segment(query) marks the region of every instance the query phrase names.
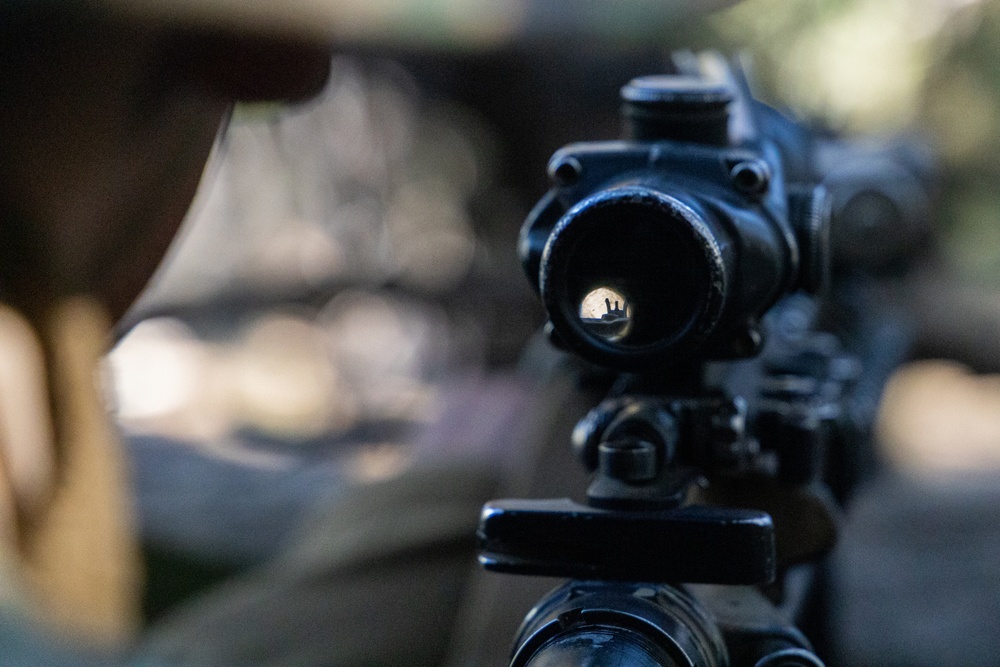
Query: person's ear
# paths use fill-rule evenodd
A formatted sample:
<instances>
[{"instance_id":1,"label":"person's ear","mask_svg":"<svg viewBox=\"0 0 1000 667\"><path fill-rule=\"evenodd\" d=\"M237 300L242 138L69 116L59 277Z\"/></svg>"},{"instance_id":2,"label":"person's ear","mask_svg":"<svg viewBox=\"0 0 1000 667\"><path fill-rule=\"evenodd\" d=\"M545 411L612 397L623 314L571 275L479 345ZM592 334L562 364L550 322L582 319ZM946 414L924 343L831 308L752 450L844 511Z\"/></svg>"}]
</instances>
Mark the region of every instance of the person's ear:
<instances>
[{"instance_id":1,"label":"person's ear","mask_svg":"<svg viewBox=\"0 0 1000 667\"><path fill-rule=\"evenodd\" d=\"M331 46L290 38L222 33L191 32L175 35L171 38L165 53L166 60L164 70L172 77L184 78L185 82L203 86L223 97L240 102L283 101L295 102L307 99L320 92L328 77L330 69Z\"/></svg>"}]
</instances>

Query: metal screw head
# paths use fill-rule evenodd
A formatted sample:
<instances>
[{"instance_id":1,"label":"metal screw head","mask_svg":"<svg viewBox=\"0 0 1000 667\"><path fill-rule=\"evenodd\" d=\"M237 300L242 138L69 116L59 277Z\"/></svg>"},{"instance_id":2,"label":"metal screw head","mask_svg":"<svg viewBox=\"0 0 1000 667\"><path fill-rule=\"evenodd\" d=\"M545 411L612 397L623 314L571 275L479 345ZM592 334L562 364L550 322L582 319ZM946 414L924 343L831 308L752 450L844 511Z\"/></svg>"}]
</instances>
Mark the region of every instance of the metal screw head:
<instances>
[{"instance_id":1,"label":"metal screw head","mask_svg":"<svg viewBox=\"0 0 1000 667\"><path fill-rule=\"evenodd\" d=\"M598 448L599 458L599 468L601 472L609 477L627 482L639 482L653 480L658 473L657 448L651 443L636 439L624 439L611 442L601 443Z\"/></svg>"},{"instance_id":2,"label":"metal screw head","mask_svg":"<svg viewBox=\"0 0 1000 667\"><path fill-rule=\"evenodd\" d=\"M730 171L730 177L735 187L743 193L753 195L762 195L767 191L771 176L770 169L767 164L760 160L744 160L733 166Z\"/></svg>"},{"instance_id":3,"label":"metal screw head","mask_svg":"<svg viewBox=\"0 0 1000 667\"><path fill-rule=\"evenodd\" d=\"M573 157L566 157L551 164L549 168L549 175L551 179L556 185L563 186L567 186L572 185L578 181L582 174L583 168L579 161Z\"/></svg>"}]
</instances>

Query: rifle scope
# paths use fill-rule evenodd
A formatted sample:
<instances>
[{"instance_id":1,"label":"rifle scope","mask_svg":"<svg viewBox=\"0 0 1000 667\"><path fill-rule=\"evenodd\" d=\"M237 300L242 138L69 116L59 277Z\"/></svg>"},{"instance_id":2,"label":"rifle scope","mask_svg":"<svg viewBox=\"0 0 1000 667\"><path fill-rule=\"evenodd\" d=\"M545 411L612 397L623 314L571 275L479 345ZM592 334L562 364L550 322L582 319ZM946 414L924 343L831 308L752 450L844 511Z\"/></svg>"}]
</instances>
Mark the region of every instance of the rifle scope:
<instances>
[{"instance_id":1,"label":"rifle scope","mask_svg":"<svg viewBox=\"0 0 1000 667\"><path fill-rule=\"evenodd\" d=\"M737 358L755 354L760 344L757 321L782 295L798 289L815 291L821 286L827 263L829 208L823 188L785 183L780 149L764 135L736 143L729 140L727 107L733 96L727 87L680 75L637 78L623 88L624 112L630 126L630 140L573 144L555 153L548 168L555 186L535 207L521 231L521 260L548 313L556 340L590 361L619 370L636 370L670 363L687 354L708 359Z\"/></svg>"}]
</instances>

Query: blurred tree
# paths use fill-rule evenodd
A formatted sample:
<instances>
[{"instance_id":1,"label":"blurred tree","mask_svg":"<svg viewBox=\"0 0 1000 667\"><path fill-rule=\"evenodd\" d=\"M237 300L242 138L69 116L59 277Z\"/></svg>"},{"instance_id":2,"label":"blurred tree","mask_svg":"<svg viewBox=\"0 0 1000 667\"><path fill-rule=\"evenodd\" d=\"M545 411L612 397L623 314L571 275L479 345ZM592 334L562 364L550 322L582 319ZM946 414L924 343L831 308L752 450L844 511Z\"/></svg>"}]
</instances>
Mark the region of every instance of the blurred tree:
<instances>
[{"instance_id":1,"label":"blurred tree","mask_svg":"<svg viewBox=\"0 0 1000 667\"><path fill-rule=\"evenodd\" d=\"M943 45L929 73L923 92L921 120L937 141L944 166L944 197L941 214L944 231L942 251L949 268L965 280L1000 288L1000 191L996 186L1000 173L997 157L1000 147L1000 73L1000 4L993 1L980 4L976 22L967 24L963 34Z\"/></svg>"},{"instance_id":2,"label":"blurred tree","mask_svg":"<svg viewBox=\"0 0 1000 667\"><path fill-rule=\"evenodd\" d=\"M991 288L1000 287L1000 200L998 152L1000 137L1000 5L994 0L815 0L790 4L781 0L749 0L709 18L699 34L699 45L748 52L754 64L754 77L764 98L851 136L917 132L933 143L940 157L943 195L937 215L940 257L947 273L965 282Z\"/></svg>"}]
</instances>

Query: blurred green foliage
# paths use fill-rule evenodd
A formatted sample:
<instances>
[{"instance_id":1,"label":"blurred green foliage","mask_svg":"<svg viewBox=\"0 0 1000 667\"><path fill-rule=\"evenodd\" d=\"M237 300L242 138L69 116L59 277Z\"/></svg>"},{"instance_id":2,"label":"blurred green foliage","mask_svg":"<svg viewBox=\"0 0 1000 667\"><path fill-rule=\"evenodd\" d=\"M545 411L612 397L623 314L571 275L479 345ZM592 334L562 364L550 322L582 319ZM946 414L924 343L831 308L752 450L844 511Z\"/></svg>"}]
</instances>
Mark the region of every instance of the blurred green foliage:
<instances>
[{"instance_id":1,"label":"blurred green foliage","mask_svg":"<svg viewBox=\"0 0 1000 667\"><path fill-rule=\"evenodd\" d=\"M747 0L730 9L711 16L698 29L695 46L748 52L754 65L753 75L763 98L854 137L914 132L930 140L941 160L943 194L939 212L939 254L948 270L963 280L1000 288L1000 80L1000 0Z\"/></svg>"},{"instance_id":2,"label":"blurred green foliage","mask_svg":"<svg viewBox=\"0 0 1000 667\"><path fill-rule=\"evenodd\" d=\"M968 21L970 5L941 0L841 0L786 2L779 0L749 0L709 20L710 27L728 46L749 50L757 64L759 81L780 100L807 114L820 116L833 126L852 132L895 131L913 121L928 68L961 21Z\"/></svg>"},{"instance_id":3,"label":"blurred green foliage","mask_svg":"<svg viewBox=\"0 0 1000 667\"><path fill-rule=\"evenodd\" d=\"M995 287L1000 285L1000 136L1000 2L985 2L980 5L975 25L959 39L954 40L932 65L923 88L921 119L936 140L944 167L944 197L942 209L942 246L946 259L963 277Z\"/></svg>"}]
</instances>

